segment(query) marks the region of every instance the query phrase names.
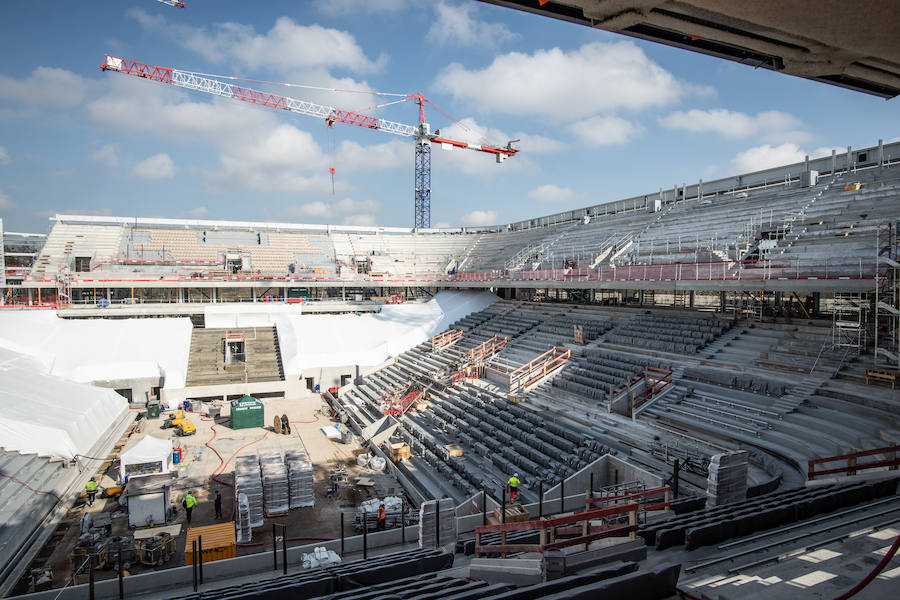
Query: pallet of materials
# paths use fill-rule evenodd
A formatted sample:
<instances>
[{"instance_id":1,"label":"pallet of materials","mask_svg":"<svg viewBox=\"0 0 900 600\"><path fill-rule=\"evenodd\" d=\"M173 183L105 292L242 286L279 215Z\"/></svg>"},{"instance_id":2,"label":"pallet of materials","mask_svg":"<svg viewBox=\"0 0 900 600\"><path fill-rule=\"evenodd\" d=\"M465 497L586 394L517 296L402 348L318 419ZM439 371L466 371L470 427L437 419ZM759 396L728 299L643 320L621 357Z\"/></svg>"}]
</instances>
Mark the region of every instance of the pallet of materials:
<instances>
[{"instance_id":1,"label":"pallet of materials","mask_svg":"<svg viewBox=\"0 0 900 600\"><path fill-rule=\"evenodd\" d=\"M520 504L512 504L506 506L506 517L505 522L507 523L528 521L530 516L527 510ZM497 506L494 510L494 516L498 523L504 522L501 519L501 508Z\"/></svg>"}]
</instances>

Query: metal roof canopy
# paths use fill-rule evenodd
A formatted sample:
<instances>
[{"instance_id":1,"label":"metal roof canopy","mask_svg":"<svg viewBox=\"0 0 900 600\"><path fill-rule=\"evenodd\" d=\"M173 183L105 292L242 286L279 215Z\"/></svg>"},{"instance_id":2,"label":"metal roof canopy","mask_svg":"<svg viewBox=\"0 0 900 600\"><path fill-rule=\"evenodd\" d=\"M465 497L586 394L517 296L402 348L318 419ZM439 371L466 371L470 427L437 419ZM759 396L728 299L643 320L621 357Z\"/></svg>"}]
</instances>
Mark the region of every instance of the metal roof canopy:
<instances>
[{"instance_id":1,"label":"metal roof canopy","mask_svg":"<svg viewBox=\"0 0 900 600\"><path fill-rule=\"evenodd\" d=\"M757 68L763 68L838 86L888 99L900 95L900 46L896 33L900 28L900 14L895 0L872 0L862 3L833 0L821 0L815 3L758 0L754 2L723 2L719 0L551 0L540 6L536 0L479 0L484 2L639 38L738 62Z\"/></svg>"}]
</instances>

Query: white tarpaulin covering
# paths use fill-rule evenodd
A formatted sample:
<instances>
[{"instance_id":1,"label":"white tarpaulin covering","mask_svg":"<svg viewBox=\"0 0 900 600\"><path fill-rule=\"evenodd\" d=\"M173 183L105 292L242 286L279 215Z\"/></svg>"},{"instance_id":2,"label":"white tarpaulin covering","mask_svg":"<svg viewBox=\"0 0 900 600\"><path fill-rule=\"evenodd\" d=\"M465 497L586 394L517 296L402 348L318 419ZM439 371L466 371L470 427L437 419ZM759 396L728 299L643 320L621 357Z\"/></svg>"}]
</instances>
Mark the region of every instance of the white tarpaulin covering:
<instances>
[{"instance_id":1,"label":"white tarpaulin covering","mask_svg":"<svg viewBox=\"0 0 900 600\"><path fill-rule=\"evenodd\" d=\"M49 311L16 311L0 312L0 347L33 357L43 366L44 372L77 382L154 377L164 376L164 388L184 388L192 325L188 318L118 319L62 319Z\"/></svg>"},{"instance_id":2,"label":"white tarpaulin covering","mask_svg":"<svg viewBox=\"0 0 900 600\"><path fill-rule=\"evenodd\" d=\"M447 291L439 293L429 302L387 305L377 314L308 315L290 314L277 316L275 320L285 374L299 375L302 369L349 365L374 366L425 341L434 335L446 330L452 323L472 312L482 310L499 299L488 292L467 292Z\"/></svg>"},{"instance_id":3,"label":"white tarpaulin covering","mask_svg":"<svg viewBox=\"0 0 900 600\"><path fill-rule=\"evenodd\" d=\"M146 472L142 475L148 475L172 472L173 448L172 439L161 439L149 435L125 450L120 457L120 480L124 481L127 470L126 465L140 465L150 463L160 463L160 470L155 473ZM131 477L143 476L132 474Z\"/></svg>"},{"instance_id":4,"label":"white tarpaulin covering","mask_svg":"<svg viewBox=\"0 0 900 600\"><path fill-rule=\"evenodd\" d=\"M112 390L68 381L46 374L41 363L30 357L0 348L0 446L8 450L71 459L76 454L89 455L92 448L114 423L120 420L128 410L127 401Z\"/></svg>"}]
</instances>

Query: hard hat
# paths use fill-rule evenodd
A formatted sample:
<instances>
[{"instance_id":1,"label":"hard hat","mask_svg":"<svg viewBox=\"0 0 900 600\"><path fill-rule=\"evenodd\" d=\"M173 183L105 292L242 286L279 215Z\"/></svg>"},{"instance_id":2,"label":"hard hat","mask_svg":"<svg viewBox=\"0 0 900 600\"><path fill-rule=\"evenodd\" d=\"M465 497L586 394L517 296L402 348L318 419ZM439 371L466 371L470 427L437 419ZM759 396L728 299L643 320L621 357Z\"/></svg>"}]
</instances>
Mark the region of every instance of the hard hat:
<instances>
[{"instance_id":1,"label":"hard hat","mask_svg":"<svg viewBox=\"0 0 900 600\"><path fill-rule=\"evenodd\" d=\"M513 477L514 475L514 477L518 477L518 473L514 473Z\"/></svg>"},{"instance_id":2,"label":"hard hat","mask_svg":"<svg viewBox=\"0 0 900 600\"><path fill-rule=\"evenodd\" d=\"M193 494L193 490L189 490L188 493L189 494L193 495L191 494Z\"/></svg>"}]
</instances>

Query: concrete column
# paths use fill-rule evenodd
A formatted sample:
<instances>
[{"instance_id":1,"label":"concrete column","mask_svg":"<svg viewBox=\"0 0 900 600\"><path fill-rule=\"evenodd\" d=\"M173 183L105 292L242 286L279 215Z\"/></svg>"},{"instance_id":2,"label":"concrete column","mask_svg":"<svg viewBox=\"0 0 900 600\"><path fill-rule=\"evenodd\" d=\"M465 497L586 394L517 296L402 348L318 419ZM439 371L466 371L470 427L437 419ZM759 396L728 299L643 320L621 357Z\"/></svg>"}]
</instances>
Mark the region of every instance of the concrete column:
<instances>
[{"instance_id":1,"label":"concrete column","mask_svg":"<svg viewBox=\"0 0 900 600\"><path fill-rule=\"evenodd\" d=\"M878 152L877 159L879 168L882 168L884 163L884 158L883 139L879 139L878 144Z\"/></svg>"},{"instance_id":2,"label":"concrete column","mask_svg":"<svg viewBox=\"0 0 900 600\"><path fill-rule=\"evenodd\" d=\"M720 312L725 313L726 301L726 292L721 290L720 295Z\"/></svg>"},{"instance_id":3,"label":"concrete column","mask_svg":"<svg viewBox=\"0 0 900 600\"><path fill-rule=\"evenodd\" d=\"M255 287L251 287L251 294L252 302L257 302L257 296L256 289Z\"/></svg>"},{"instance_id":4,"label":"concrete column","mask_svg":"<svg viewBox=\"0 0 900 600\"><path fill-rule=\"evenodd\" d=\"M812 308L812 312L811 316L818 317L820 313L820 308L821 292L813 292L812 296L813 298Z\"/></svg>"},{"instance_id":5,"label":"concrete column","mask_svg":"<svg viewBox=\"0 0 900 600\"><path fill-rule=\"evenodd\" d=\"M696 291L692 290L689 293L689 308L694 308L695 304L695 292Z\"/></svg>"},{"instance_id":6,"label":"concrete column","mask_svg":"<svg viewBox=\"0 0 900 600\"><path fill-rule=\"evenodd\" d=\"M781 313L782 309L783 297L783 293L776 291L774 294L774 306L773 308L776 315Z\"/></svg>"},{"instance_id":7,"label":"concrete column","mask_svg":"<svg viewBox=\"0 0 900 600\"><path fill-rule=\"evenodd\" d=\"M836 170L836 150L832 148L831 165L831 174L834 175Z\"/></svg>"},{"instance_id":8,"label":"concrete column","mask_svg":"<svg viewBox=\"0 0 900 600\"><path fill-rule=\"evenodd\" d=\"M638 295L639 293L639 305L642 306L644 305L644 290L639 290Z\"/></svg>"},{"instance_id":9,"label":"concrete column","mask_svg":"<svg viewBox=\"0 0 900 600\"><path fill-rule=\"evenodd\" d=\"M852 156L852 148L851 146L847 146L847 157L846 155L847 163L847 172L849 172L853 169L854 165L853 159Z\"/></svg>"},{"instance_id":10,"label":"concrete column","mask_svg":"<svg viewBox=\"0 0 900 600\"><path fill-rule=\"evenodd\" d=\"M106 298L108 302L111 300L111 289L108 287L107 286L106 293Z\"/></svg>"},{"instance_id":11,"label":"concrete column","mask_svg":"<svg viewBox=\"0 0 900 600\"><path fill-rule=\"evenodd\" d=\"M698 200L702 200L703 196L702 195L702 186L703 182L701 178L698 183L698 193L697 191Z\"/></svg>"}]
</instances>

